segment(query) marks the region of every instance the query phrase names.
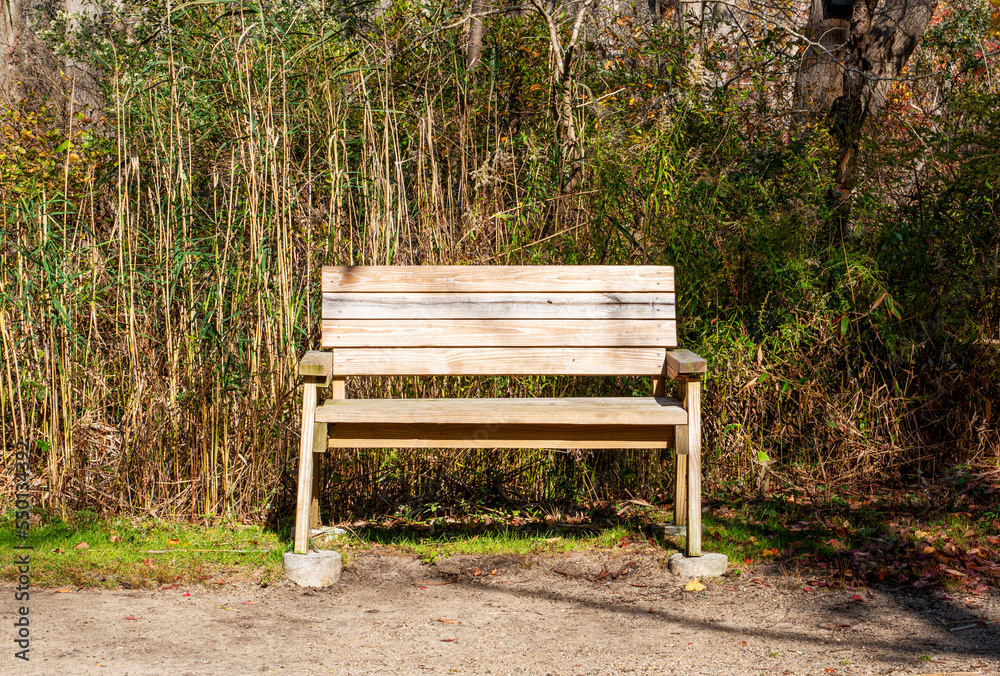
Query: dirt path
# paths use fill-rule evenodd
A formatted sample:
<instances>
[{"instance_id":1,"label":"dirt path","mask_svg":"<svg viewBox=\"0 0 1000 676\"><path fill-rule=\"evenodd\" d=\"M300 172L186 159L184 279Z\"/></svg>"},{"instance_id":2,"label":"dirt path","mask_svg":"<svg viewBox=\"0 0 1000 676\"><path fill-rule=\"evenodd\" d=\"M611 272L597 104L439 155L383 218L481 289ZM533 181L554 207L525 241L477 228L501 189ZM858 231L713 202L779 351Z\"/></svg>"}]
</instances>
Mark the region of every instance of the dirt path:
<instances>
[{"instance_id":1,"label":"dirt path","mask_svg":"<svg viewBox=\"0 0 1000 676\"><path fill-rule=\"evenodd\" d=\"M1000 595L943 600L943 592L861 591L865 601L851 600L855 591L816 589L806 592L790 578L766 576L759 582L723 580L695 593L663 569L662 553L617 554L596 553L530 557L451 557L429 567L411 558L370 554L355 559L338 588L308 592L284 582L267 588L233 584L212 590L197 586L167 590L73 591L35 590L31 597L31 662L26 664L13 658L11 619L14 603L10 586L3 588L4 633L0 673L77 675L288 674L686 674L896 674L961 673L1000 674L1000 626L992 624L951 633L944 624L1000 617ZM553 571L592 575L603 568L614 573L632 561L637 564L633 572L601 585ZM484 573L472 579L459 571L479 567Z\"/></svg>"}]
</instances>

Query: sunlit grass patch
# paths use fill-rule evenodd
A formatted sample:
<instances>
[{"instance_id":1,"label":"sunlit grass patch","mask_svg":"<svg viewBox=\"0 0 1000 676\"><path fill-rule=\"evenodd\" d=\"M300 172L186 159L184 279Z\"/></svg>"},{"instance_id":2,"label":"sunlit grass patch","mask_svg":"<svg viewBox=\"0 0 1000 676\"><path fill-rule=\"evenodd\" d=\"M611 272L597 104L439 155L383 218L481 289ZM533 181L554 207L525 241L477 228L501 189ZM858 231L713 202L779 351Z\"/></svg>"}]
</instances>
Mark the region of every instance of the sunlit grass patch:
<instances>
[{"instance_id":1,"label":"sunlit grass patch","mask_svg":"<svg viewBox=\"0 0 1000 676\"><path fill-rule=\"evenodd\" d=\"M620 524L604 528L561 529L540 525L514 527L503 525L493 529L474 534L467 530L438 531L434 534L417 528L388 528L369 526L353 531L332 545L338 545L349 551L358 551L377 545L399 552L412 555L429 562L455 555L522 555L610 549L625 545L633 547L654 547L636 524Z\"/></svg>"},{"instance_id":2,"label":"sunlit grass patch","mask_svg":"<svg viewBox=\"0 0 1000 676\"><path fill-rule=\"evenodd\" d=\"M120 519L102 520L83 515L71 522L58 519L42 523L30 529L27 543L31 545L31 585L41 587L66 586L116 588L139 588L173 583L250 581L266 582L280 577L282 553L288 548L277 536L256 526L233 524L206 526L166 521ZM9 550L25 541L15 538L12 519L7 515L0 520L0 549ZM5 557L0 572L1 579L16 580L18 573L9 556Z\"/></svg>"}]
</instances>

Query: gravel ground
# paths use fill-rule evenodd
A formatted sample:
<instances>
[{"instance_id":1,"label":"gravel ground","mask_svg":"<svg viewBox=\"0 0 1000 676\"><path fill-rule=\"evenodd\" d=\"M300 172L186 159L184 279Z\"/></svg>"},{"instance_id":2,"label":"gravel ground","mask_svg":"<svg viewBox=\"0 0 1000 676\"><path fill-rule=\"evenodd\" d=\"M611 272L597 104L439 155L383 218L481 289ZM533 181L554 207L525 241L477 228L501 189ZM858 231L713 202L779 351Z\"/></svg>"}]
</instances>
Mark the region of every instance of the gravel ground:
<instances>
[{"instance_id":1,"label":"gravel ground","mask_svg":"<svg viewBox=\"0 0 1000 676\"><path fill-rule=\"evenodd\" d=\"M952 632L948 629L1000 616L1000 594L993 591L978 597L915 589L802 589L806 582L772 572L754 580L725 578L709 582L705 591L691 591L667 572L662 551L526 556L455 556L428 566L410 557L370 553L357 556L346 569L340 586L324 590L303 590L284 581L266 588L244 583L156 590L33 590L30 597L31 662L14 659L12 618L17 607L10 584L3 589L7 649L0 659L0 673L33 674L175 675L192 674L603 674L1000 674L1000 625L993 623ZM631 572L600 584L578 577L626 568Z\"/></svg>"}]
</instances>

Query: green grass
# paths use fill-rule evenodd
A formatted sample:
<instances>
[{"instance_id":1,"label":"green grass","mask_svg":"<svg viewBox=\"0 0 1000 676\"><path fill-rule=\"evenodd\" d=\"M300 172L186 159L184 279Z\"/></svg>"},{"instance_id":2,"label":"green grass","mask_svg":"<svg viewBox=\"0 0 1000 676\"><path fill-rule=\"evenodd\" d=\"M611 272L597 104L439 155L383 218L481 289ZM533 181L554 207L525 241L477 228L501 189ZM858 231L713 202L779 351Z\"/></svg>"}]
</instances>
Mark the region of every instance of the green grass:
<instances>
[{"instance_id":1,"label":"green grass","mask_svg":"<svg viewBox=\"0 0 1000 676\"><path fill-rule=\"evenodd\" d=\"M414 527L398 528L366 527L340 539L338 545L348 551L368 550L374 546L383 546L400 553L413 555L429 563L457 554L506 555L524 556L529 554L564 553L573 551L610 549L623 546L653 546L635 523L610 526L568 530L540 525L521 527L500 526L494 529L474 534L469 529L449 530L432 535Z\"/></svg>"},{"instance_id":2,"label":"green grass","mask_svg":"<svg viewBox=\"0 0 1000 676\"><path fill-rule=\"evenodd\" d=\"M33 586L50 587L73 585L80 587L137 588L174 583L203 582L211 585L213 580L267 582L280 576L282 555L289 545L277 536L256 526L229 524L208 527L167 521L114 519L102 520L85 517L69 522L57 519L31 528L27 542L35 548L31 552L31 577ZM22 540L15 541L12 519L5 515L0 521L0 550L9 551ZM7 580L17 579L11 557L5 555L0 577Z\"/></svg>"},{"instance_id":3,"label":"green grass","mask_svg":"<svg viewBox=\"0 0 1000 676\"><path fill-rule=\"evenodd\" d=\"M989 473L972 479L965 468L958 468L934 482L895 489L864 487L832 490L816 485L805 491L793 487L748 497L721 492L706 494L703 518L703 550L727 554L731 563L730 576L752 577L766 571L784 573L803 586L855 587L873 583L937 586L974 595L1000 580L1000 548L997 486ZM208 525L152 520L102 519L83 511L68 521L50 517L31 530L33 586L142 587L180 582L247 581L266 583L281 576L281 555L292 547L288 522L273 531L225 520ZM442 516L440 506L421 506L349 527L347 533L326 543L316 538L316 547L339 549L348 561L365 552L414 556L430 564L456 554L528 556L583 551L660 551L665 556L683 548L683 538L666 535L656 526L673 521L668 507L621 501L588 505L587 509L567 512L532 504L506 510L468 505L465 513ZM0 546L5 552L15 545L12 515L0 516ZM0 578L16 579L10 557L5 557Z\"/></svg>"}]
</instances>

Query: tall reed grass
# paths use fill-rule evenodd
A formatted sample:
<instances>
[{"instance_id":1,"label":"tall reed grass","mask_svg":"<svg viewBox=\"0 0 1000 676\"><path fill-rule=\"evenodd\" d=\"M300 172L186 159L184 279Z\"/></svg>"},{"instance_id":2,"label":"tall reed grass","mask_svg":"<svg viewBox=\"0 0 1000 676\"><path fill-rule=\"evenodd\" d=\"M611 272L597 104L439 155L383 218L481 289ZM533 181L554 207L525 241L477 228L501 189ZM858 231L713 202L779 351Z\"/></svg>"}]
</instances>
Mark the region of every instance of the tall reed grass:
<instances>
[{"instance_id":1,"label":"tall reed grass","mask_svg":"<svg viewBox=\"0 0 1000 676\"><path fill-rule=\"evenodd\" d=\"M823 202L830 151L821 132L794 138L787 94L789 62L747 50L732 57L750 74L731 89L691 77L685 37L662 27L591 40L582 51L574 107L587 151L583 182L575 194L560 193L560 154L548 106L553 84L544 24L528 14L491 17L479 66L466 70L461 12L444 5L397 4L382 14L281 2L265 11L250 3L125 4L120 28L97 27L85 55L107 78L107 110L72 111L65 128L32 103L5 111L0 288L0 422L6 450L17 439L37 439L34 484L45 507L195 517L224 515L257 520L284 513L293 502L297 422L296 358L318 341L318 275L323 264L512 263L668 263L678 266L682 343L708 355L706 473L710 482L753 486L774 469L832 482L874 478L943 461L996 458L995 365L987 349L954 360L967 389L948 386L950 364L928 371L921 362L943 351L913 336L926 314L915 308L902 324L899 303L910 288L885 265L886 218L917 220L889 197L890 183L861 215L874 235L853 248L831 238ZM323 469L325 507L338 517L431 502L458 508L475 501L598 501L631 495L667 499L670 483L668 454L432 451L333 450ZM350 396L492 396L649 392L642 379L537 378L355 379ZM981 320L988 294L970 312L958 345L984 345L991 329ZM996 253L983 246L963 270L996 268ZM988 246L995 212L970 236ZM1 473L3 495L11 495L11 474Z\"/></svg>"}]
</instances>

